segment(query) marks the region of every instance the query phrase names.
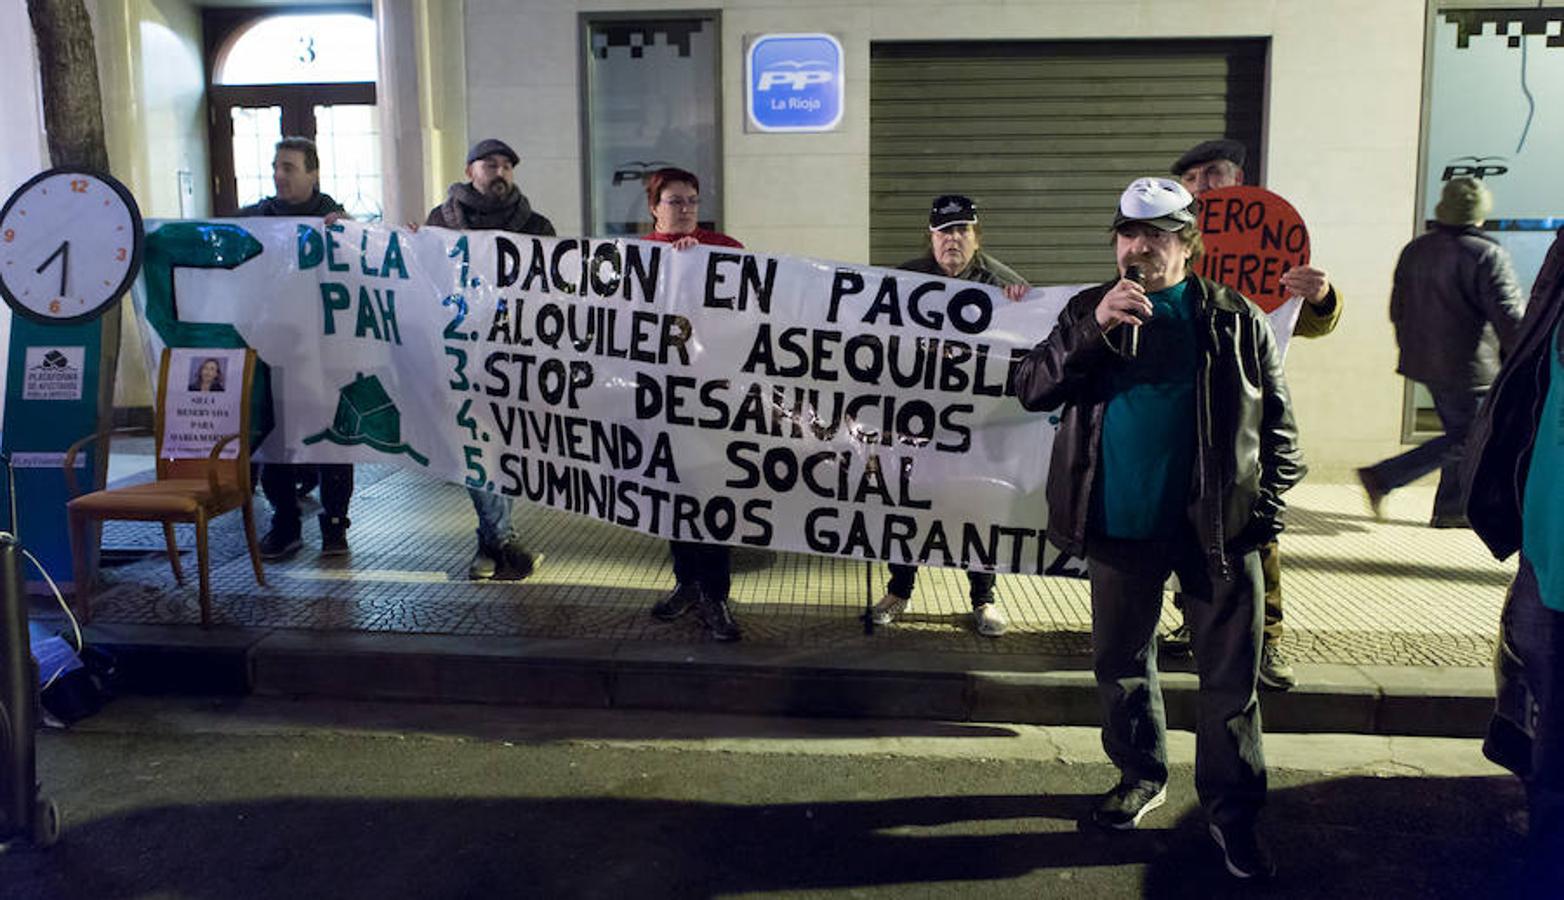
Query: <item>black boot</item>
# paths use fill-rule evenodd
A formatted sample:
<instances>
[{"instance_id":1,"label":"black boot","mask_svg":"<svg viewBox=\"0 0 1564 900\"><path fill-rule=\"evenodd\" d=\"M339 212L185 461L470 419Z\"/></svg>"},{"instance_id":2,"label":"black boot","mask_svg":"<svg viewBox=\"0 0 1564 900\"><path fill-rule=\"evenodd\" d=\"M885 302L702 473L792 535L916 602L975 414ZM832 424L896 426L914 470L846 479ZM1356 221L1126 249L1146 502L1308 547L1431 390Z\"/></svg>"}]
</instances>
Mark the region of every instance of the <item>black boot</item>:
<instances>
[{"instance_id":1,"label":"black boot","mask_svg":"<svg viewBox=\"0 0 1564 900\"><path fill-rule=\"evenodd\" d=\"M676 620L684 615L698 602L700 595L699 588L693 584L679 583L672 592L653 606L651 610L651 616L661 621L670 622Z\"/></svg>"},{"instance_id":2,"label":"black boot","mask_svg":"<svg viewBox=\"0 0 1564 900\"><path fill-rule=\"evenodd\" d=\"M321 533L321 556L326 557L342 556L349 553L349 548L346 536L347 529L351 523L346 517L331 516L323 513L319 517Z\"/></svg>"},{"instance_id":3,"label":"black boot","mask_svg":"<svg viewBox=\"0 0 1564 900\"><path fill-rule=\"evenodd\" d=\"M724 597L712 598L703 591L696 605L697 615L703 626L707 628L712 638L718 641L727 642L738 641L741 637L741 630L733 617L728 599Z\"/></svg>"}]
</instances>

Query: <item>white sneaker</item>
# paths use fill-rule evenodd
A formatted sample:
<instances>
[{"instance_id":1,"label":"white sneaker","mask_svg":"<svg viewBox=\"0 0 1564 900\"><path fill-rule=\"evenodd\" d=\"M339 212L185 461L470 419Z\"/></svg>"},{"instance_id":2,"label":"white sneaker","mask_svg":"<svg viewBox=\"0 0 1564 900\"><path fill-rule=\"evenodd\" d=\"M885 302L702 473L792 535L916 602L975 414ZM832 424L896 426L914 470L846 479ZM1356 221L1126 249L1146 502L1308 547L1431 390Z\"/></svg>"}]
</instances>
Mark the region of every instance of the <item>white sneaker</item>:
<instances>
[{"instance_id":1,"label":"white sneaker","mask_svg":"<svg viewBox=\"0 0 1564 900\"><path fill-rule=\"evenodd\" d=\"M989 637L997 637L1003 635L1008 629L1008 620L996 603L987 603L975 608L973 612L973 617L976 629L979 634Z\"/></svg>"},{"instance_id":2,"label":"white sneaker","mask_svg":"<svg viewBox=\"0 0 1564 900\"><path fill-rule=\"evenodd\" d=\"M910 598L901 597L890 592L886 592L882 598L872 607L871 618L875 625L887 625L892 623L896 617L905 611L910 602Z\"/></svg>"}]
</instances>

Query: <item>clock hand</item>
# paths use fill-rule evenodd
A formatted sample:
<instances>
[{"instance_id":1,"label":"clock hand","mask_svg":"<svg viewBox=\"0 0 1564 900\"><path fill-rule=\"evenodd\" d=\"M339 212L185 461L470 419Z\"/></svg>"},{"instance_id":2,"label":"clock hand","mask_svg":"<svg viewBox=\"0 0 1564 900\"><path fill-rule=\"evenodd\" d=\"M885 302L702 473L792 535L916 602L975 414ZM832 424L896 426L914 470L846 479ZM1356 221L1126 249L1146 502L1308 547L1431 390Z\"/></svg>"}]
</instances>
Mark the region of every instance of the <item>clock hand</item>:
<instances>
[{"instance_id":1,"label":"clock hand","mask_svg":"<svg viewBox=\"0 0 1564 900\"><path fill-rule=\"evenodd\" d=\"M69 241L66 240L47 258L35 269L35 273L41 274L57 257L61 257L61 273L59 295L63 297L67 293L68 279L69 253Z\"/></svg>"}]
</instances>

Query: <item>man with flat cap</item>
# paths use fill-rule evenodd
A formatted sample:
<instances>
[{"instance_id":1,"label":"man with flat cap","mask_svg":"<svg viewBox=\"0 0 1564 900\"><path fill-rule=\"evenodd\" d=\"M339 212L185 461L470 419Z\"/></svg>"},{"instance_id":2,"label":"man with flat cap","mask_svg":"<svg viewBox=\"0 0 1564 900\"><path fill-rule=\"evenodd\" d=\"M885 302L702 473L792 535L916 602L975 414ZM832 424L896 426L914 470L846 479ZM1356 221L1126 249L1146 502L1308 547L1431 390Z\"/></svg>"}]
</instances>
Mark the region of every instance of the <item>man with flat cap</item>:
<instances>
[{"instance_id":1,"label":"man with flat cap","mask_svg":"<svg viewBox=\"0 0 1564 900\"><path fill-rule=\"evenodd\" d=\"M497 230L552 237L556 231L549 219L533 210L527 197L514 184L514 169L520 158L503 140L488 137L474 144L467 155L466 181L450 184L446 201L429 212L425 225L465 230ZM476 488L467 488L478 519L477 549L469 567L469 577L475 580L518 580L530 576L539 559L521 546L513 523L513 499Z\"/></svg>"},{"instance_id":2,"label":"man with flat cap","mask_svg":"<svg viewBox=\"0 0 1564 900\"><path fill-rule=\"evenodd\" d=\"M931 207L928 229L929 248L923 255L898 266L905 270L999 286L1009 300L1017 300L1030 288L1025 279L982 249L980 224L975 202L963 195L947 194L934 198ZM975 631L986 637L999 637L1008 630L1008 622L994 595L995 574L969 570L968 579ZM884 595L870 613L876 625L888 625L907 609L916 585L918 567L914 565L889 563L891 578Z\"/></svg>"},{"instance_id":3,"label":"man with flat cap","mask_svg":"<svg viewBox=\"0 0 1564 900\"><path fill-rule=\"evenodd\" d=\"M1192 194L1198 197L1212 189L1244 185L1246 150L1242 143L1228 138L1201 142L1182 155L1173 165L1172 172ZM1265 579L1265 638L1260 667L1261 685L1276 690L1288 690L1296 684L1295 671L1280 646L1283 629L1283 599L1281 584L1279 544L1273 543L1262 549L1262 567ZM1323 336L1334 330L1341 316L1342 304L1338 293L1325 271L1309 264L1292 268L1281 276L1280 282L1292 294L1304 299L1293 333L1297 337L1311 338ZM1188 655L1191 647L1187 620L1164 639L1162 647L1172 655ZM1182 609L1182 597L1174 600Z\"/></svg>"},{"instance_id":4,"label":"man with flat cap","mask_svg":"<svg viewBox=\"0 0 1564 900\"><path fill-rule=\"evenodd\" d=\"M1048 539L1063 551L1086 559L1091 589L1093 665L1103 716L1102 745L1121 775L1090 818L1101 828L1129 831L1167 798L1166 728L1155 645L1164 584L1176 572L1186 594L1198 665L1195 783L1211 834L1234 878L1268 878L1274 868L1255 828L1267 792L1257 680L1262 625L1259 548L1281 530L1282 494L1304 475L1277 343L1265 314L1239 293L1193 273L1204 250L1191 196L1179 183L1163 178L1140 178L1124 190L1113 221L1113 244L1119 276L1070 298L1048 337L1018 362L1011 383L1023 408L1046 412L1062 408L1047 477ZM1135 342L1120 338L1126 328L1138 328Z\"/></svg>"}]
</instances>

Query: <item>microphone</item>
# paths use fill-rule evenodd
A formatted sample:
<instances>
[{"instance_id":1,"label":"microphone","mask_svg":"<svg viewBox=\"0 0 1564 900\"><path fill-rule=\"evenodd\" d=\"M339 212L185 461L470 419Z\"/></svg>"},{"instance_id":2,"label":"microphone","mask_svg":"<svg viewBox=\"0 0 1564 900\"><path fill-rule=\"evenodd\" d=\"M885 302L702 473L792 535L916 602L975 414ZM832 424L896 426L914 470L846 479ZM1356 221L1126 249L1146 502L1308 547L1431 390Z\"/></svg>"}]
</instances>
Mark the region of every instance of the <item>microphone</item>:
<instances>
[{"instance_id":1,"label":"microphone","mask_svg":"<svg viewBox=\"0 0 1564 900\"><path fill-rule=\"evenodd\" d=\"M1120 341L1120 353L1127 358L1134 358L1138 355L1139 341L1139 324L1134 324L1121 326L1124 333ZM1124 278L1144 287L1145 283L1145 277L1139 265L1133 264L1126 267Z\"/></svg>"}]
</instances>

